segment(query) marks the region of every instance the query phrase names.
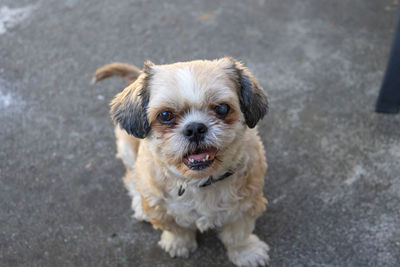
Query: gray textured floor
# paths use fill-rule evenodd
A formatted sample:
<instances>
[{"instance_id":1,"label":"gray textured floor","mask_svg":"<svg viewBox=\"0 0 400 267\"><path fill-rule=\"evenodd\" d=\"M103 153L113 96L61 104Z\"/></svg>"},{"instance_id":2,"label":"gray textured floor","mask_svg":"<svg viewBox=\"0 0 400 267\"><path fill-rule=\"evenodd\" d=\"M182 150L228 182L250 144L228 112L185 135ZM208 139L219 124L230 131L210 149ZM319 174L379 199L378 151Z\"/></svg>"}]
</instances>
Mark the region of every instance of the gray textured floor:
<instances>
[{"instance_id":1,"label":"gray textured floor","mask_svg":"<svg viewBox=\"0 0 400 267\"><path fill-rule=\"evenodd\" d=\"M270 202L269 209L257 222L256 233L271 245L271 266L400 266L400 116L376 115L373 111L390 48L396 14L396 0L285 0L233 1L167 1L100 0L96 1L0 0L0 265L79 266L230 266L223 247L213 233L199 236L199 249L187 260L171 259L156 245L160 235L149 224L137 223L131 218L130 201L120 179L124 172L121 162L114 158L115 150L112 123L108 115L108 104L112 97L124 87L124 82L116 79L93 86L89 84L93 70L103 64L118 60L141 65L146 58L160 64L202 58L211 59L227 55L242 59L258 78L270 96L271 114L260 124L260 132L266 146L269 163L265 192Z\"/></svg>"}]
</instances>

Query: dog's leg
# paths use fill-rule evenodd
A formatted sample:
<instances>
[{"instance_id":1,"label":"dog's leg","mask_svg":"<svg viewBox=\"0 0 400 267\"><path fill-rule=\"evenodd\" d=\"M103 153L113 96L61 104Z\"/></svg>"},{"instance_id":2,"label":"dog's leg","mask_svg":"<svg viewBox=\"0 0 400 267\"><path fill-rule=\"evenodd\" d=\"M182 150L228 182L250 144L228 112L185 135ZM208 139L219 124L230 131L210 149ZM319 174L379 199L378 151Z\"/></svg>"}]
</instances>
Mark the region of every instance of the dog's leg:
<instances>
[{"instance_id":1,"label":"dog's leg","mask_svg":"<svg viewBox=\"0 0 400 267\"><path fill-rule=\"evenodd\" d=\"M180 257L187 258L189 255L189 253L195 251L197 247L196 236L196 231L192 229L182 229L178 232L174 231L170 231L164 230L161 236L161 239L158 244L167 252L168 252L171 257Z\"/></svg>"},{"instance_id":2,"label":"dog's leg","mask_svg":"<svg viewBox=\"0 0 400 267\"><path fill-rule=\"evenodd\" d=\"M142 208L142 204L141 197L134 184L133 181L131 174L128 170L125 177L124 176L124 181L126 188L127 188L132 199L132 203L131 206L134 212L133 218L134 216L136 220L141 221L149 221L147 215L143 212Z\"/></svg>"},{"instance_id":3,"label":"dog's leg","mask_svg":"<svg viewBox=\"0 0 400 267\"><path fill-rule=\"evenodd\" d=\"M149 221L146 215L142 210L141 197L135 186L133 176L133 169L138 149L140 144L140 140L134 137L129 135L123 130L119 126L115 126L115 130L117 149L117 157L121 159L124 164L126 168L126 173L124 179L123 179L126 187L132 199L132 206L131 206L134 211L134 217L139 221Z\"/></svg>"},{"instance_id":4,"label":"dog's leg","mask_svg":"<svg viewBox=\"0 0 400 267\"><path fill-rule=\"evenodd\" d=\"M197 247L196 236L196 228L184 228L177 224L175 218L169 214L167 212L162 202L155 203L154 201L150 201L144 197L142 199L142 208L148 216L149 220L152 224L155 229L159 229L163 230L160 240L158 244L172 257L188 257L191 252L195 251Z\"/></svg>"},{"instance_id":5,"label":"dog's leg","mask_svg":"<svg viewBox=\"0 0 400 267\"><path fill-rule=\"evenodd\" d=\"M223 226L219 235L219 237L226 247L229 259L237 266L268 266L269 258L268 254L269 248L267 244L259 239L256 235L252 234L255 222L255 218L243 217L242 219L233 223Z\"/></svg>"}]
</instances>

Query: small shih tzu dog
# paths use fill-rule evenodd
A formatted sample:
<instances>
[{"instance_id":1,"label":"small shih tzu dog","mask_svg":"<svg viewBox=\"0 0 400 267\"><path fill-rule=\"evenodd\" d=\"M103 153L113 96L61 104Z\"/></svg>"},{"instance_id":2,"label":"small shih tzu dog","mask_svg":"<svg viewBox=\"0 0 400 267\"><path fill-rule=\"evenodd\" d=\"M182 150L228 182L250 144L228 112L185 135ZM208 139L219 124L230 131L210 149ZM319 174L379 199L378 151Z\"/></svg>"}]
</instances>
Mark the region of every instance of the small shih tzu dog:
<instances>
[{"instance_id":1,"label":"small shih tzu dog","mask_svg":"<svg viewBox=\"0 0 400 267\"><path fill-rule=\"evenodd\" d=\"M131 65L120 63L109 64L97 70L93 81L96 82L112 76L124 77L130 85L114 97L111 103L111 116L116 125L115 130L118 155L126 167L124 182L132 199L132 205L135 219L142 221L149 221L153 227L163 230L159 244L172 257L186 257L197 248L196 231L204 232L209 229L216 229L220 239L226 247L229 259L238 266L263 266L269 264L268 245L253 234L256 219L265 211L267 201L263 194L264 177L267 167L263 144L255 127L258 122L268 112L268 103L266 95L256 79L240 62L228 57L215 60L200 60L164 65L156 65L150 62L146 62L142 71Z\"/></svg>"}]
</instances>

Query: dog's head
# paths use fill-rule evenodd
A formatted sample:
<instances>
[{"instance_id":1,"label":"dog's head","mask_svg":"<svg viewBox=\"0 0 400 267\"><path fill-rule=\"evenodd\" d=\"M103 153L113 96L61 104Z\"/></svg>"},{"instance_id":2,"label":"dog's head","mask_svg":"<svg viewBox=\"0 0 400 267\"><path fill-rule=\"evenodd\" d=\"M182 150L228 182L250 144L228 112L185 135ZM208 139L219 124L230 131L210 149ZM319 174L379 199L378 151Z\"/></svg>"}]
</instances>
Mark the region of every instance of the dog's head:
<instances>
[{"instance_id":1,"label":"dog's head","mask_svg":"<svg viewBox=\"0 0 400 267\"><path fill-rule=\"evenodd\" d=\"M231 58L223 58L215 61L195 61L179 63L168 65L155 65L150 62L146 62L142 73L136 81L116 96L112 102L111 115L114 121L130 134L138 138L144 138L149 145L157 162L189 178L199 178L208 176L221 168L228 167L237 154L243 136L247 128L254 128L258 122L268 112L268 103L267 98L259 84L250 72L239 62Z\"/></svg>"}]
</instances>

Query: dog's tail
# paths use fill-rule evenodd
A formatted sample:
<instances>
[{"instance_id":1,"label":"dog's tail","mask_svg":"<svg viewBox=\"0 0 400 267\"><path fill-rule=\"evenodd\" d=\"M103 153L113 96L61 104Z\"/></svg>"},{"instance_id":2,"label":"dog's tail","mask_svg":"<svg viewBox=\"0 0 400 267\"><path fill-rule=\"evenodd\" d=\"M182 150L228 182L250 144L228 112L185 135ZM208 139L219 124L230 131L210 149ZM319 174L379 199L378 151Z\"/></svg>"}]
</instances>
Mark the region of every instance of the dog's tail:
<instances>
[{"instance_id":1,"label":"dog's tail","mask_svg":"<svg viewBox=\"0 0 400 267\"><path fill-rule=\"evenodd\" d=\"M93 84L113 76L118 76L124 78L127 82L129 84L133 83L138 77L141 73L141 70L135 66L123 63L116 62L114 63L108 64L96 70L96 71L92 80Z\"/></svg>"}]
</instances>

